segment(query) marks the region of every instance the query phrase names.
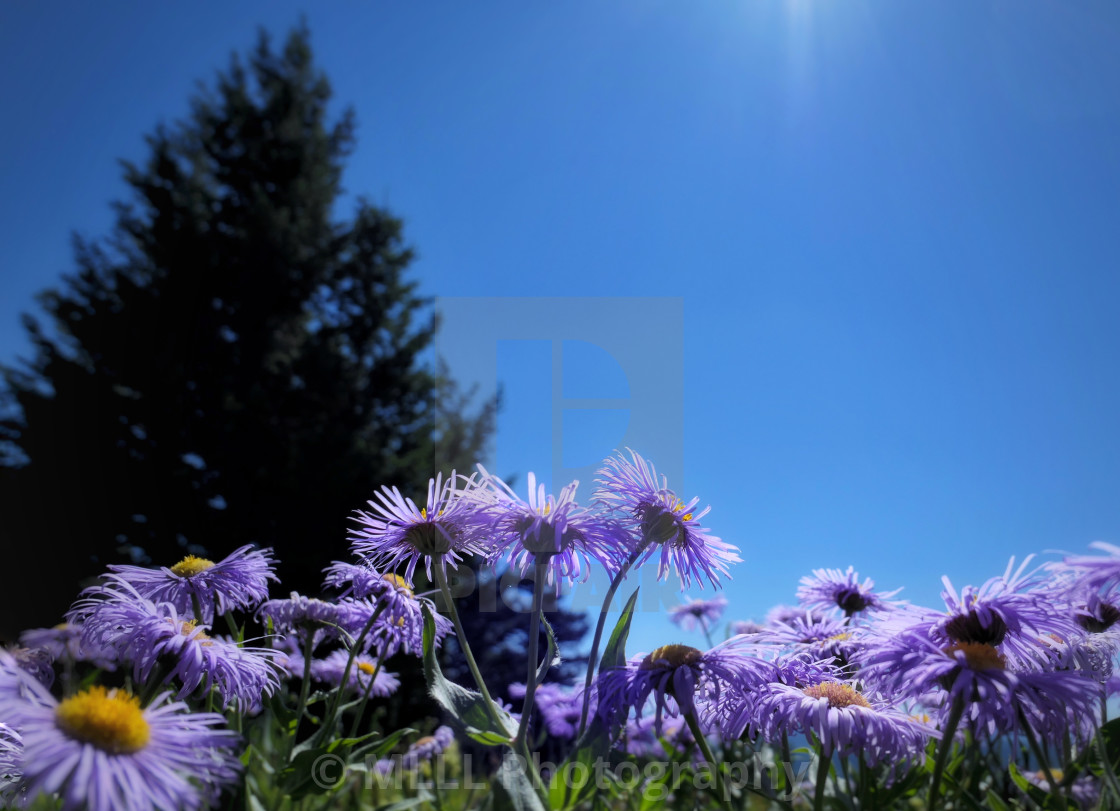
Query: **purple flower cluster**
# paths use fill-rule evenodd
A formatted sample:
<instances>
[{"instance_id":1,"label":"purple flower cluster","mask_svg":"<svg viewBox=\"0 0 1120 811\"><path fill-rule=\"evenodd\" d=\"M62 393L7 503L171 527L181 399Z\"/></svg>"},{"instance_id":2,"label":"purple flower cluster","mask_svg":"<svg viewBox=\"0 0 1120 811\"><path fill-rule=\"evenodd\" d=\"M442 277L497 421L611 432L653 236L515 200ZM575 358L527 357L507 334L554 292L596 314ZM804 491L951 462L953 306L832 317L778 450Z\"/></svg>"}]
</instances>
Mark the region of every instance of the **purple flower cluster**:
<instances>
[{"instance_id":1,"label":"purple flower cluster","mask_svg":"<svg viewBox=\"0 0 1120 811\"><path fill-rule=\"evenodd\" d=\"M180 686L178 697L182 698L197 691L208 692L213 687L225 707L235 700L243 710L260 707L261 698L273 694L279 686L278 668L275 663L276 652L270 649L244 646L227 637L210 634L210 627L182 617L171 602L156 603L144 597L120 575L111 575L104 585L87 590L85 597L76 602L69 617L82 628L82 645L92 649L113 650L119 662L132 664L133 679L144 684L160 666L162 683L177 681Z\"/></svg>"},{"instance_id":2,"label":"purple flower cluster","mask_svg":"<svg viewBox=\"0 0 1120 811\"><path fill-rule=\"evenodd\" d=\"M619 454L604 461L590 508L576 502L577 482L571 482L553 496L529 473L527 498L519 495L509 485L480 466L478 476L430 480L427 501L422 508L394 488L382 488L369 503L371 510L356 513L357 526L351 533L353 551L371 568L389 572L403 566L405 578L411 580L418 565L431 577L434 565L438 578L446 566L455 567L468 557L478 556L492 563L507 562L518 574L539 573L555 592L585 580L596 565L612 576L658 555L660 578L675 569L684 588L705 578L718 587L720 576L728 576L728 565L740 561L736 548L709 533L699 522L711 508L698 509L698 499L686 502L679 498L646 460L632 451L629 459ZM338 583L349 582L355 595L373 587L368 575L352 564L339 564L329 575Z\"/></svg>"}]
</instances>

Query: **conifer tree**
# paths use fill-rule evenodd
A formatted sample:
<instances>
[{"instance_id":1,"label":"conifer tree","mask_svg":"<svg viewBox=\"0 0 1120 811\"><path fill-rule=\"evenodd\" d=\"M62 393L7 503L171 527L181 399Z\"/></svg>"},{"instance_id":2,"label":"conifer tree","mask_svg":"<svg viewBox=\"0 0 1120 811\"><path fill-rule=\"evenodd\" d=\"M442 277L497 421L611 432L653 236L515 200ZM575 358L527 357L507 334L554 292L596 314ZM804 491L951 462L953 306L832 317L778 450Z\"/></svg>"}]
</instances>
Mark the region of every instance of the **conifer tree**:
<instances>
[{"instance_id":1,"label":"conifer tree","mask_svg":"<svg viewBox=\"0 0 1120 811\"><path fill-rule=\"evenodd\" d=\"M466 470L478 458L493 427L494 402L453 415L446 431L434 432L438 399L464 406L465 394L427 365L435 327L430 307L406 272L412 257L397 218L365 201L340 202L343 165L355 142L352 114L331 115L331 86L313 63L308 31L298 28L278 50L264 34L246 60L237 59L195 98L184 122L158 128L147 139L147 160L123 165L130 199L116 205L116 224L105 240L75 242L76 271L39 300L52 326L25 315L35 353L25 364L0 368L8 403L0 423L4 452L0 476L0 531L7 560L0 630L9 636L24 626L53 623L76 595L80 580L99 574L107 563L133 561L170 566L189 552L223 556L247 542L276 548L283 590L318 591L323 565L346 556L347 517L383 483L421 494L437 460Z\"/></svg>"}]
</instances>

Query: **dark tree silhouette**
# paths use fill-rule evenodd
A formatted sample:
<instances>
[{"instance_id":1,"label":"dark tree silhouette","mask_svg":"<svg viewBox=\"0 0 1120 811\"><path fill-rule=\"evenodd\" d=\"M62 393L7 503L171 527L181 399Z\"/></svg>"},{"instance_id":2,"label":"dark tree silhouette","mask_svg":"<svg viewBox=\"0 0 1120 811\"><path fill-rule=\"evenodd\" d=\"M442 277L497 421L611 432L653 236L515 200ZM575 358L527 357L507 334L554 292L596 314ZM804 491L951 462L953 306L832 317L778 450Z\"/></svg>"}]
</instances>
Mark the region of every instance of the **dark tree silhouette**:
<instances>
[{"instance_id":1,"label":"dark tree silhouette","mask_svg":"<svg viewBox=\"0 0 1120 811\"><path fill-rule=\"evenodd\" d=\"M283 590L318 591L323 565L347 557L347 518L382 483L421 493L436 464L470 468L492 431L496 401L470 408L470 398L427 364L435 326L431 310L405 272L412 257L396 218L360 199L347 219L338 216L342 167L355 139L352 115L329 116L330 85L313 64L308 32L299 28L276 50L264 34L246 61L237 60L194 100L187 120L147 137L149 155L143 165L124 164L131 201L117 204L117 223L107 240L75 242L76 272L40 298L52 328L25 315L35 355L20 366L0 369L9 403L0 427L6 450L0 472L0 510L5 558L0 629L7 637L26 626L54 623L76 594L80 580L99 574L107 563L135 561L169 566L191 552L219 557L247 542L276 548ZM437 400L443 402L442 430L436 430Z\"/></svg>"}]
</instances>

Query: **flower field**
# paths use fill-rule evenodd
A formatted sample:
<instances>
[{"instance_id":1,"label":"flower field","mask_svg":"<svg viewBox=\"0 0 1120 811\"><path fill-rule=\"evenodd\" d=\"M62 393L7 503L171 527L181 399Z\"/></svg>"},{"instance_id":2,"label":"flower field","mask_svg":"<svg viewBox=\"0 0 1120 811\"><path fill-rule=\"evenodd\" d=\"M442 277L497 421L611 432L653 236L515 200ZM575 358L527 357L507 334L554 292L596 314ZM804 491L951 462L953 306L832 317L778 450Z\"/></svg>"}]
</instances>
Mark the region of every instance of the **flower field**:
<instances>
[{"instance_id":1,"label":"flower field","mask_svg":"<svg viewBox=\"0 0 1120 811\"><path fill-rule=\"evenodd\" d=\"M673 491L648 460L633 452L605 459L589 500L579 504L574 482L553 496L530 475L524 496L487 471L432 479L422 501L383 487L355 516L349 559L328 567L320 595L282 594L271 552L244 547L217 561L190 555L166 569L111 565L98 584L80 593L60 626L24 631L19 647L0 651L0 802L16 809L113 809L557 809L1111 809L1120 808L1120 721L1108 719L1120 641L1120 548L1097 543L1091 554L1011 565L982 584L959 587L944 579L943 606L913 606L850 570L816 569L802 578L795 605L775 607L763 623L726 617L726 599L687 600L669 612L683 634L704 647L673 641L649 651L627 651L642 566L682 585L720 586L735 576L740 551L703 527L708 508ZM490 684L469 646L448 579L469 565L506 569L533 583L522 683ZM559 654L545 608L550 600L579 588L596 569L610 577L584 677L569 685L549 678ZM399 729L385 721L414 661L440 714ZM463 685L445 678L437 653L452 641L472 677Z\"/></svg>"}]
</instances>

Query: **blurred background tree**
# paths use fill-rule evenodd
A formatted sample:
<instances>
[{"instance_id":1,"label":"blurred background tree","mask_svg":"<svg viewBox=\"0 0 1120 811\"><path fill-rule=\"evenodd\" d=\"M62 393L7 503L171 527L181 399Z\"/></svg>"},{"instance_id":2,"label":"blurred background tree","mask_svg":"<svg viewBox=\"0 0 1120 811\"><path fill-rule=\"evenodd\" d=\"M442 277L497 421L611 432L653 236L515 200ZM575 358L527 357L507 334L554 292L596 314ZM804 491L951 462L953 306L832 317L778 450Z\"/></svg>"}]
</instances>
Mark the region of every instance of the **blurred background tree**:
<instances>
[{"instance_id":1,"label":"blurred background tree","mask_svg":"<svg viewBox=\"0 0 1120 811\"><path fill-rule=\"evenodd\" d=\"M238 59L194 99L187 120L149 135L147 161L123 166L131 200L116 204L117 222L109 238L94 242L75 238L76 272L39 299L52 327L25 315L35 354L24 365L0 367L8 407L1 422L0 500L7 565L33 588L35 598L5 589L0 630L7 639L24 627L56 623L83 581L117 561L170 566L189 553L221 557L246 542L276 548L283 591L319 592L322 566L347 556L347 518L382 483L422 494L435 465L468 469L481 457L494 426L496 401L478 405L430 362L435 323L431 307L405 273L413 254L402 240L401 222L360 198L348 217L339 219L342 167L355 141L352 114L329 115L330 85L313 64L308 31L299 28L276 50L264 33L247 60Z\"/></svg>"}]
</instances>

